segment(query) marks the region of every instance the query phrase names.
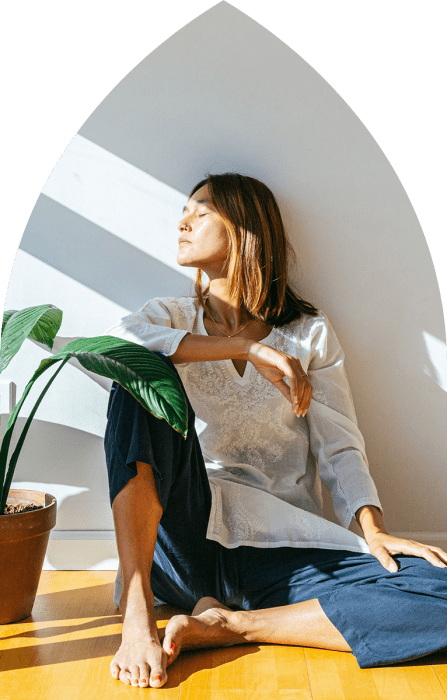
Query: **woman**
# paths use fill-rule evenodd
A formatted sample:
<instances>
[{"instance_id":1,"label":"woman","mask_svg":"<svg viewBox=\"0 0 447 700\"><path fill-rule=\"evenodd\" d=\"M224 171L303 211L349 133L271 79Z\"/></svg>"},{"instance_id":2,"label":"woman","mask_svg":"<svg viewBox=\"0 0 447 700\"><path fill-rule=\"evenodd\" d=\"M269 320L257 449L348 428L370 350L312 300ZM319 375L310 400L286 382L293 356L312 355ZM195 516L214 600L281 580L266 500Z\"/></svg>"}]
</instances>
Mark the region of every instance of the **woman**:
<instances>
[{"instance_id":1,"label":"woman","mask_svg":"<svg viewBox=\"0 0 447 700\"><path fill-rule=\"evenodd\" d=\"M298 297L287 283L287 257L290 250L274 195L255 178L227 173L209 176L193 188L179 223L179 265L197 267L196 297L151 299L138 313L127 316L106 333L145 345L177 372L188 403L188 434L186 441L167 424L148 413L130 394L114 383L110 396L105 447L120 564L114 596L123 616L122 643L110 666L113 677L134 686L163 687L168 669L182 649L259 642L299 645L354 652L361 668L415 658L447 646L447 554L443 550L390 536L385 529L379 499L368 468L343 365L343 352L326 315ZM160 643L154 615L155 597L193 612L171 618ZM330 490L341 527L323 520L320 477ZM355 515L367 542L346 530ZM210 279L202 291L202 270Z\"/></svg>"}]
</instances>

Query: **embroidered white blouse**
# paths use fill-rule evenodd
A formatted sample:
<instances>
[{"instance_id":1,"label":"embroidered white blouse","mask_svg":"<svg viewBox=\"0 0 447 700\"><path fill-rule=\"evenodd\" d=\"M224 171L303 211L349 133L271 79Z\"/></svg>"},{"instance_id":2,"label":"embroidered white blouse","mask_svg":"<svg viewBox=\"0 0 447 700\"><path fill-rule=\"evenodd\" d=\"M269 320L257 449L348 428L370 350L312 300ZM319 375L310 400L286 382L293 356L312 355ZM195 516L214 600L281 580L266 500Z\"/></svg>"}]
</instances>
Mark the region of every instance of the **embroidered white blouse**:
<instances>
[{"instance_id":1,"label":"embroidered white blouse","mask_svg":"<svg viewBox=\"0 0 447 700\"><path fill-rule=\"evenodd\" d=\"M207 537L229 548L245 545L257 547L312 547L369 552L366 541L346 529L358 508L368 504L381 506L368 466L363 438L358 428L350 389L344 367L344 353L326 315L321 311L316 317L305 316L282 327L275 328L260 342L298 357L311 382L313 389L312 401L305 417L296 417L288 400L248 362L241 378L231 360L182 363L176 366L196 415L196 427L211 487L212 501ZM203 320L203 309L194 297L155 297L135 313L124 317L104 334L129 340L168 355L173 355L186 332L207 335ZM321 479L330 490L336 515L342 527L323 518Z\"/></svg>"}]
</instances>

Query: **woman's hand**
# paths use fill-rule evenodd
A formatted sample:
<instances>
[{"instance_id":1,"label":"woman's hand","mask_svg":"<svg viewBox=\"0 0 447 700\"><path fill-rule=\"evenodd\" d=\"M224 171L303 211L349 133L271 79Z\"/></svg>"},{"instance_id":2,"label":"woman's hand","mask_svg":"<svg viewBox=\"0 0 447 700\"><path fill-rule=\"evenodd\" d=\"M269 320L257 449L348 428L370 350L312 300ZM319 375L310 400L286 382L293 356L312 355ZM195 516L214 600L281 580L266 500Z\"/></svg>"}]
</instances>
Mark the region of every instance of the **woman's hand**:
<instances>
[{"instance_id":1,"label":"woman's hand","mask_svg":"<svg viewBox=\"0 0 447 700\"><path fill-rule=\"evenodd\" d=\"M355 516L362 529L371 554L377 558L384 568L393 573L398 571L398 566L391 556L402 554L424 558L433 565L442 568L447 568L447 552L438 547L430 546L413 541L392 536L386 531L380 509L372 505L366 505L361 507L356 511Z\"/></svg>"},{"instance_id":2,"label":"woman's hand","mask_svg":"<svg viewBox=\"0 0 447 700\"><path fill-rule=\"evenodd\" d=\"M312 388L309 380L298 358L257 342L253 342L249 347L247 353L247 360L251 362L259 373L276 387L287 399L292 405L294 411L297 416L304 416L311 402ZM283 379L288 377L289 385Z\"/></svg>"},{"instance_id":3,"label":"woman's hand","mask_svg":"<svg viewBox=\"0 0 447 700\"><path fill-rule=\"evenodd\" d=\"M377 558L384 568L391 572L398 572L398 565L391 557L398 554L409 555L424 558L434 566L441 568L447 568L447 552L438 547L430 546L413 541L392 536L387 533L377 533L366 540L370 550L371 554Z\"/></svg>"}]
</instances>

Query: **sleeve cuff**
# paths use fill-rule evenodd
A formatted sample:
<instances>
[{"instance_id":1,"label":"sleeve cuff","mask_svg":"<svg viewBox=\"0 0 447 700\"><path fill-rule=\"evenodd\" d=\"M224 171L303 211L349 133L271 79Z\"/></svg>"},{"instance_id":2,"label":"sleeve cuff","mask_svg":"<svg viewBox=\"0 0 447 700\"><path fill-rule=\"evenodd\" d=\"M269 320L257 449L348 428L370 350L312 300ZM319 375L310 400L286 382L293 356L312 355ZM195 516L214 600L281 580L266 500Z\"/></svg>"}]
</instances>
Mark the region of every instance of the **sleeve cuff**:
<instances>
[{"instance_id":1,"label":"sleeve cuff","mask_svg":"<svg viewBox=\"0 0 447 700\"><path fill-rule=\"evenodd\" d=\"M168 356L173 355L176 351L181 341L185 336L188 332L187 330L183 330L179 329L175 335L170 337L169 339L167 338L163 348L163 354Z\"/></svg>"},{"instance_id":2,"label":"sleeve cuff","mask_svg":"<svg viewBox=\"0 0 447 700\"><path fill-rule=\"evenodd\" d=\"M356 501L355 501L343 510L343 512L339 513L338 516L343 527L349 528L351 521L355 518L355 514L359 508L366 505L370 505L378 507L383 516L383 510L380 502L378 498L372 497L365 497Z\"/></svg>"}]
</instances>

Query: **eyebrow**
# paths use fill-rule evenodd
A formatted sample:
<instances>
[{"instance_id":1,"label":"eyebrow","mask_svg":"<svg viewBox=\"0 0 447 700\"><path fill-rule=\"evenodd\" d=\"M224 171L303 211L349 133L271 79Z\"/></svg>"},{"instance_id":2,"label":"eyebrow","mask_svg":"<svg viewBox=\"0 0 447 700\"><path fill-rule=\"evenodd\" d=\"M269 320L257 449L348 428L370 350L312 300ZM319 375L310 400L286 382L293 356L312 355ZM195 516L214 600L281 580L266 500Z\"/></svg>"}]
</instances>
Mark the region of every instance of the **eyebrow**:
<instances>
[{"instance_id":1,"label":"eyebrow","mask_svg":"<svg viewBox=\"0 0 447 700\"><path fill-rule=\"evenodd\" d=\"M203 199L199 199L195 201L199 202L197 203L202 203L206 204L211 205L211 203L209 200ZM186 204L183 208L182 212L185 213L185 212L188 208Z\"/></svg>"}]
</instances>

